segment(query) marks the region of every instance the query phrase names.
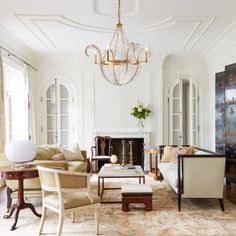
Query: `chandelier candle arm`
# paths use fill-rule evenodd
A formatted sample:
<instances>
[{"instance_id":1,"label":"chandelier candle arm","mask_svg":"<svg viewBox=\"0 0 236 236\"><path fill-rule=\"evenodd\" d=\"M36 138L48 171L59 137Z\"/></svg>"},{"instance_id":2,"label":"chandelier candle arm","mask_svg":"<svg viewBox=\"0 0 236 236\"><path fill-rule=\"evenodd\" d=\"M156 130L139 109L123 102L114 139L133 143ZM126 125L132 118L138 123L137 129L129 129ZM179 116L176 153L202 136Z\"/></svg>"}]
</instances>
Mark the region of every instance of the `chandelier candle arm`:
<instances>
[{"instance_id":1,"label":"chandelier candle arm","mask_svg":"<svg viewBox=\"0 0 236 236\"><path fill-rule=\"evenodd\" d=\"M112 36L111 40L106 49L101 51L95 44L89 45L85 48L85 52L86 56L89 56L88 50L93 49L94 51L94 64L99 65L102 75L109 83L120 86L130 83L137 75L139 71L140 65L143 62L147 62L151 55L150 50L146 47L141 49L138 43L129 42L123 30L123 26L121 22L121 2L122 1L118 0L117 21L116 28Z\"/></svg>"}]
</instances>

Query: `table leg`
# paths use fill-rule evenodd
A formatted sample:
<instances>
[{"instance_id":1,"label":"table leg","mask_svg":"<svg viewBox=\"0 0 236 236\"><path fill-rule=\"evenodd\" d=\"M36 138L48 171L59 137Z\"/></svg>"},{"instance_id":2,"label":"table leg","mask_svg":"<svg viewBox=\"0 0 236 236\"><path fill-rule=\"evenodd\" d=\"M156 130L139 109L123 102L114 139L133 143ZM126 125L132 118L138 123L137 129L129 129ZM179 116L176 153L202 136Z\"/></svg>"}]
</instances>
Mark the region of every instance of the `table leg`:
<instances>
[{"instance_id":1,"label":"table leg","mask_svg":"<svg viewBox=\"0 0 236 236\"><path fill-rule=\"evenodd\" d=\"M100 177L98 177L98 196L100 196Z\"/></svg>"},{"instance_id":2,"label":"table leg","mask_svg":"<svg viewBox=\"0 0 236 236\"><path fill-rule=\"evenodd\" d=\"M141 178L139 176L139 184L141 184Z\"/></svg>"},{"instance_id":3,"label":"table leg","mask_svg":"<svg viewBox=\"0 0 236 236\"><path fill-rule=\"evenodd\" d=\"M158 157L156 153L155 158L155 178L153 179L158 180L159 180L158 175Z\"/></svg>"},{"instance_id":4,"label":"table leg","mask_svg":"<svg viewBox=\"0 0 236 236\"><path fill-rule=\"evenodd\" d=\"M150 152L149 156L149 160L150 164L149 163L150 167L149 173L152 173L152 154Z\"/></svg>"},{"instance_id":5,"label":"table leg","mask_svg":"<svg viewBox=\"0 0 236 236\"><path fill-rule=\"evenodd\" d=\"M102 178L102 192L104 189L104 178Z\"/></svg>"},{"instance_id":6,"label":"table leg","mask_svg":"<svg viewBox=\"0 0 236 236\"><path fill-rule=\"evenodd\" d=\"M10 209L10 211L8 215L4 215L3 218L5 219L9 219L12 215L14 212L16 208L17 210L18 205L17 204L13 204Z\"/></svg>"},{"instance_id":7,"label":"table leg","mask_svg":"<svg viewBox=\"0 0 236 236\"><path fill-rule=\"evenodd\" d=\"M16 225L18 221L18 219L19 213L21 209L30 208L35 215L39 217L41 217L41 215L37 213L34 207L31 203L25 203L24 198L24 193L23 188L24 190L23 183L23 179L18 179L18 196L17 203L13 205L10 211L9 215L5 215L4 217L5 219L9 219L12 215L15 210L16 210L15 217L15 221L11 228L11 230L15 230L16 229Z\"/></svg>"},{"instance_id":8,"label":"table leg","mask_svg":"<svg viewBox=\"0 0 236 236\"><path fill-rule=\"evenodd\" d=\"M145 175L143 178L143 184L145 184Z\"/></svg>"}]
</instances>

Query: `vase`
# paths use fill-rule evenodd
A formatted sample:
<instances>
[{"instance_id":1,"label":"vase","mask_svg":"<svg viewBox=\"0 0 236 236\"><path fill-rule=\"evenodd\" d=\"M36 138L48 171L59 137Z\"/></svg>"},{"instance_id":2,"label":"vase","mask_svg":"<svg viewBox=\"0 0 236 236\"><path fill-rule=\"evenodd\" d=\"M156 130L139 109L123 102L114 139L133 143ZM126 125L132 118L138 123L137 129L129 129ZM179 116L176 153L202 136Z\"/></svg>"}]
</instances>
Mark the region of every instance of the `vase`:
<instances>
[{"instance_id":1,"label":"vase","mask_svg":"<svg viewBox=\"0 0 236 236\"><path fill-rule=\"evenodd\" d=\"M143 121L145 120L140 119L139 122L139 127L141 130L144 129L144 125Z\"/></svg>"}]
</instances>

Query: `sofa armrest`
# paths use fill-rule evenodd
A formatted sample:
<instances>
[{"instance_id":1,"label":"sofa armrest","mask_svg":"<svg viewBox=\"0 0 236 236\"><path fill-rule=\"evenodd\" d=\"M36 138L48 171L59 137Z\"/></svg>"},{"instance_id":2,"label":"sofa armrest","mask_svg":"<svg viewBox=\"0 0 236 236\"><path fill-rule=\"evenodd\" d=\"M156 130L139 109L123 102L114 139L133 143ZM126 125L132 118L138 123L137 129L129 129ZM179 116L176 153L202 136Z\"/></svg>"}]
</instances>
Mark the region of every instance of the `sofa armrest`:
<instances>
[{"instance_id":1,"label":"sofa armrest","mask_svg":"<svg viewBox=\"0 0 236 236\"><path fill-rule=\"evenodd\" d=\"M187 155L179 154L177 155L178 159L178 193L183 195L181 197L188 198L222 198L223 196L224 175L225 169L225 155L220 154L216 153L208 152L207 154L193 155Z\"/></svg>"}]
</instances>

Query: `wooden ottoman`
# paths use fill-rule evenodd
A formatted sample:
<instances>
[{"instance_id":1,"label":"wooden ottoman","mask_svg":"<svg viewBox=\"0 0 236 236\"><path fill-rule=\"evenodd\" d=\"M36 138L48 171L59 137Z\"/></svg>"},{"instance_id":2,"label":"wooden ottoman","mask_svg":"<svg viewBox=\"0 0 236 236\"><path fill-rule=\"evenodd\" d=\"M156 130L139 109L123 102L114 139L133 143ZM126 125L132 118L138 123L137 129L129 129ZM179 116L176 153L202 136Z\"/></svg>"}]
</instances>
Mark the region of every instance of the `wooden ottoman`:
<instances>
[{"instance_id":1,"label":"wooden ottoman","mask_svg":"<svg viewBox=\"0 0 236 236\"><path fill-rule=\"evenodd\" d=\"M144 203L145 205L145 211L151 211L152 209L152 196L153 194L152 189L149 185L141 184L131 184L129 185L123 185L122 188L121 193L122 191L122 211L129 211L129 204L132 203Z\"/></svg>"}]
</instances>

